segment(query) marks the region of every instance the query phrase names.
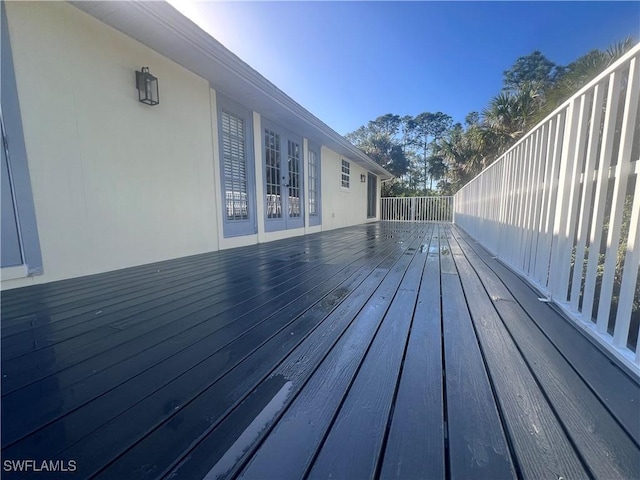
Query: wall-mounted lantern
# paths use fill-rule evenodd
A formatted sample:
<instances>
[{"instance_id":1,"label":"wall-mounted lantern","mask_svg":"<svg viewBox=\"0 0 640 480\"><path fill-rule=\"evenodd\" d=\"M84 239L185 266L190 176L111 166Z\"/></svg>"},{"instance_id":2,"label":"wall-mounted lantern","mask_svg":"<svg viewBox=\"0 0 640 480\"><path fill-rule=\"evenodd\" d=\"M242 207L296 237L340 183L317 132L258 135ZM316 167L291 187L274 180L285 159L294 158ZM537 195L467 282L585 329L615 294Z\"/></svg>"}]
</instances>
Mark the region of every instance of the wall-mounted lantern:
<instances>
[{"instance_id":1,"label":"wall-mounted lantern","mask_svg":"<svg viewBox=\"0 0 640 480\"><path fill-rule=\"evenodd\" d=\"M365 183L366 181L366 175L361 173L360 178L361 183Z\"/></svg>"},{"instance_id":2,"label":"wall-mounted lantern","mask_svg":"<svg viewBox=\"0 0 640 480\"><path fill-rule=\"evenodd\" d=\"M141 71L136 71L136 84L139 94L139 101L151 106L159 104L159 100L158 79L150 73L148 67L142 67Z\"/></svg>"}]
</instances>

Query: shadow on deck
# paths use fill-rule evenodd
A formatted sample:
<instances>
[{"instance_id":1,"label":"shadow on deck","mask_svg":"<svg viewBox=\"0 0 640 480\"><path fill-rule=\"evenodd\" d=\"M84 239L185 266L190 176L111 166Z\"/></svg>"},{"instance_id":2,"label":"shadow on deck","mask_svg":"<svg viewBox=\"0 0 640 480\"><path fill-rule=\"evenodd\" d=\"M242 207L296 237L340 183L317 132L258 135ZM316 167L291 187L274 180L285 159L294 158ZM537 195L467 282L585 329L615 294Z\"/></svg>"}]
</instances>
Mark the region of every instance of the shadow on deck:
<instances>
[{"instance_id":1,"label":"shadow on deck","mask_svg":"<svg viewBox=\"0 0 640 480\"><path fill-rule=\"evenodd\" d=\"M536 293L454 225L381 222L260 245L202 255L2 293L2 445L4 478L17 478L18 460L29 460L27 478L203 478L473 478L640 478L640 384L547 304L538 301ZM62 461L44 466L76 470L62 474L35 473L45 461Z\"/></svg>"}]
</instances>

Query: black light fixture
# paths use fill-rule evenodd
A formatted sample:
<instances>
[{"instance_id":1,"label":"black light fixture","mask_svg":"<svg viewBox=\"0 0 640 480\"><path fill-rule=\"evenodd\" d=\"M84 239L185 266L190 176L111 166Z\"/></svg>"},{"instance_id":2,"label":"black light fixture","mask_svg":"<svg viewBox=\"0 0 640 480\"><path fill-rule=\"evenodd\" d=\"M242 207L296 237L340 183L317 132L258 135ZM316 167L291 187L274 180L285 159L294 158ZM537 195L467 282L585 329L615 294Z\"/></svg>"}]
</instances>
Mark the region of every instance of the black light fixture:
<instances>
[{"instance_id":1,"label":"black light fixture","mask_svg":"<svg viewBox=\"0 0 640 480\"><path fill-rule=\"evenodd\" d=\"M365 183L366 181L366 175L361 173L360 178L361 183Z\"/></svg>"},{"instance_id":2,"label":"black light fixture","mask_svg":"<svg viewBox=\"0 0 640 480\"><path fill-rule=\"evenodd\" d=\"M136 84L139 94L139 101L151 106L159 104L159 100L158 79L150 73L148 67L142 67L140 71L136 71Z\"/></svg>"}]
</instances>

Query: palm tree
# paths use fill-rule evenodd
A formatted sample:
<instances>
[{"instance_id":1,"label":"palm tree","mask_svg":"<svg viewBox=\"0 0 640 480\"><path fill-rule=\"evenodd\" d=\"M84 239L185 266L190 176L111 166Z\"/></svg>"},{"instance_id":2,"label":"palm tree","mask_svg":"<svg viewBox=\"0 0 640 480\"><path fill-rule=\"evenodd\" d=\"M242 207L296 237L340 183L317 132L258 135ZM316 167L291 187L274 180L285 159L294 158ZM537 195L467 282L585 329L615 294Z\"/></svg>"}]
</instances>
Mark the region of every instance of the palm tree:
<instances>
[{"instance_id":1,"label":"palm tree","mask_svg":"<svg viewBox=\"0 0 640 480\"><path fill-rule=\"evenodd\" d=\"M608 47L606 51L598 50L593 50L582 56L564 68L563 73L553 87L546 92L546 101L539 111L534 117L535 122L540 121L571 96L633 47L635 43L633 37L628 37L623 40L615 43Z\"/></svg>"},{"instance_id":2,"label":"palm tree","mask_svg":"<svg viewBox=\"0 0 640 480\"><path fill-rule=\"evenodd\" d=\"M485 127L491 130L497 136L499 150L503 150L525 133L532 125L534 117L543 103L542 84L531 82L527 82L518 90L514 92L502 92L491 100L488 107L484 109L483 114Z\"/></svg>"}]
</instances>

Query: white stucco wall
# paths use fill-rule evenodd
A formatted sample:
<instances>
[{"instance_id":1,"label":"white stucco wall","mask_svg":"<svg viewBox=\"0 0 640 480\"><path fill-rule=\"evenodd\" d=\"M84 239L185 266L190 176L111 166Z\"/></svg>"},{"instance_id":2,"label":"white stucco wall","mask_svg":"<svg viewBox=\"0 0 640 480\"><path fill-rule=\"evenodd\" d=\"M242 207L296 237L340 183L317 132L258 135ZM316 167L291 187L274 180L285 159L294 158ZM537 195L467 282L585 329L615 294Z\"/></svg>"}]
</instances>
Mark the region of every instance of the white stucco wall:
<instances>
[{"instance_id":1,"label":"white stucco wall","mask_svg":"<svg viewBox=\"0 0 640 480\"><path fill-rule=\"evenodd\" d=\"M360 174L367 172L351 160L351 188L341 189L341 156L327 147L321 147L321 181L322 225L308 227L308 209L305 204L305 227L265 233L261 114L253 112L253 121L258 233L229 239L223 237L216 94L207 81L136 41L70 5L62 2L5 2L33 195L45 274L26 278L3 277L1 288L6 289L91 274L227 248L231 248L359 224L376 219L367 219L366 183L360 183ZM135 71L146 65L159 80L160 104L152 107L139 103L135 82ZM307 203L307 140L303 138L305 197Z\"/></svg>"},{"instance_id":2,"label":"white stucco wall","mask_svg":"<svg viewBox=\"0 0 640 480\"><path fill-rule=\"evenodd\" d=\"M367 174L367 171L354 162L350 161L350 188L346 189L341 187L341 163L342 157L335 152L323 146L321 153L322 163L322 224L323 230L333 229L360 224L376 220L376 218L367 219L367 183L360 182L360 174Z\"/></svg>"},{"instance_id":3,"label":"white stucco wall","mask_svg":"<svg viewBox=\"0 0 640 480\"><path fill-rule=\"evenodd\" d=\"M44 275L2 282L6 288L78 276L218 249L215 212L217 208L214 186L209 85L206 81L72 6L61 2L6 2L6 8L12 44L14 63L43 261ZM134 72L145 65L159 78L160 104L152 107L138 103Z\"/></svg>"}]
</instances>

